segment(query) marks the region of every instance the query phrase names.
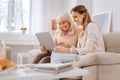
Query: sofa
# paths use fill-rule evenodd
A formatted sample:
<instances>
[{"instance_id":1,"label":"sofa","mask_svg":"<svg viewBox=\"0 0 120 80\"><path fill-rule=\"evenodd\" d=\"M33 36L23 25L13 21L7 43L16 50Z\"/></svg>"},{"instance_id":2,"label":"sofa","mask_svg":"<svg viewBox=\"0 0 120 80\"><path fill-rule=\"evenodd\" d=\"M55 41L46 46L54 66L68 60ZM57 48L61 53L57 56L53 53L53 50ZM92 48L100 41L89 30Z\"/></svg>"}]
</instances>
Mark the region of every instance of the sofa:
<instances>
[{"instance_id":1,"label":"sofa","mask_svg":"<svg viewBox=\"0 0 120 80\"><path fill-rule=\"evenodd\" d=\"M80 68L87 69L89 71L89 75L84 76L83 75L82 80L120 80L120 40L119 42L120 38L120 32L115 32L111 33L107 33L103 35L105 47L105 52L99 52L89 53L86 55L81 56L79 62L77 63L73 63L77 65L77 67L82 67Z\"/></svg>"},{"instance_id":2,"label":"sofa","mask_svg":"<svg viewBox=\"0 0 120 80\"><path fill-rule=\"evenodd\" d=\"M113 33L109 33L103 34L104 41L105 47L105 52L99 52L89 53L86 55L84 55L80 56L80 60L77 62L73 62L74 65L75 63L74 67L78 67L80 68L87 69L89 71L89 75L84 76L83 75L82 80L120 80L120 41L119 43L120 37L120 32L111 32ZM72 79L65 78L67 79L61 79L64 80L81 80L80 78L82 77L76 77ZM38 53L36 54L40 53L38 51L34 52L36 51L31 51L33 53Z\"/></svg>"}]
</instances>

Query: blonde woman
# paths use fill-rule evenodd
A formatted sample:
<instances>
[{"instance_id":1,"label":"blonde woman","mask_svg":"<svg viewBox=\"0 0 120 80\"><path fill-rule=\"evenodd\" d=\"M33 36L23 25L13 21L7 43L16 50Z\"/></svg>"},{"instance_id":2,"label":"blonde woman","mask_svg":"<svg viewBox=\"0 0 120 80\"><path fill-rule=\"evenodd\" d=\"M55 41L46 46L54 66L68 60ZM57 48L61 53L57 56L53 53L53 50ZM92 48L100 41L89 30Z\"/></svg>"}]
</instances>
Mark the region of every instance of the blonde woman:
<instances>
[{"instance_id":1,"label":"blonde woman","mask_svg":"<svg viewBox=\"0 0 120 80\"><path fill-rule=\"evenodd\" d=\"M75 25L69 13L65 12L63 13L62 13L58 15L56 21L57 19L57 30L55 32L53 39L56 45L55 50L56 51L52 53L52 54L53 56L53 53L57 52L62 53L66 53L72 46L77 47L78 35L80 31L80 28L76 27L75 26ZM40 63L49 62L49 57L51 54L51 53L48 49L47 51L46 49L43 44L42 46L41 44L40 48L42 52L46 52L43 54L38 54L37 59L36 57L36 61L40 61ZM76 54L75 57L71 56L74 58L76 58ZM53 58L50 59L53 60Z\"/></svg>"},{"instance_id":2,"label":"blonde woman","mask_svg":"<svg viewBox=\"0 0 120 80\"><path fill-rule=\"evenodd\" d=\"M70 47L71 49L72 46L77 47L78 35L80 31L80 28L76 27L75 26L73 22L69 13L65 12L66 13L62 13L59 15L58 16L56 20L57 20L57 30L55 32L54 38L53 39L56 45L55 50L56 52L60 52L64 53L68 51Z\"/></svg>"},{"instance_id":3,"label":"blonde woman","mask_svg":"<svg viewBox=\"0 0 120 80\"><path fill-rule=\"evenodd\" d=\"M78 43L77 48L73 47L70 48L65 51L67 53L71 52L70 53L72 54L67 55L67 57L71 58L69 56L69 55L74 54L80 55L84 55L89 53L92 52L101 51L105 51L103 39L101 30L100 29L91 19L91 18L85 6L83 5L79 5L75 6L73 9L72 7L71 14L72 16L74 21L79 28L81 28L81 30L79 34L78 41ZM53 58L54 60L50 62L57 63L61 63L69 61L70 60L67 60L66 55L62 55L58 53L54 55L53 54ZM58 50L57 50L58 52L60 51Z\"/></svg>"}]
</instances>

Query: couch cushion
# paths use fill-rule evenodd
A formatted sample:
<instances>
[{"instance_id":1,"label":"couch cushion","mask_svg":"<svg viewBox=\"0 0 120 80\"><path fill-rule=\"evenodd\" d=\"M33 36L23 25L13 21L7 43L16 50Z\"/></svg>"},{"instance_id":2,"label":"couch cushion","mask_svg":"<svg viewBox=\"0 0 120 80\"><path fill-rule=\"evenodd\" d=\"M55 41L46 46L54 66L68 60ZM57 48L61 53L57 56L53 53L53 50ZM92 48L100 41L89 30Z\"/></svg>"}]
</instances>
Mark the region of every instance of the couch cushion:
<instances>
[{"instance_id":1,"label":"couch cushion","mask_svg":"<svg viewBox=\"0 0 120 80\"><path fill-rule=\"evenodd\" d=\"M120 32L116 32L112 33L107 33L103 35L104 39L105 48L106 52L113 52L120 53L120 40L119 42L120 38Z\"/></svg>"},{"instance_id":2,"label":"couch cushion","mask_svg":"<svg viewBox=\"0 0 120 80\"><path fill-rule=\"evenodd\" d=\"M120 64L120 54L108 52L94 52L96 53L91 53L84 55L80 55L78 59L73 62L73 65L76 67L84 67L96 65L100 65L104 64L108 65L113 64Z\"/></svg>"},{"instance_id":3,"label":"couch cushion","mask_svg":"<svg viewBox=\"0 0 120 80\"><path fill-rule=\"evenodd\" d=\"M95 53L97 58L97 63L95 64L120 64L120 54L108 52L104 52L100 53Z\"/></svg>"}]
</instances>

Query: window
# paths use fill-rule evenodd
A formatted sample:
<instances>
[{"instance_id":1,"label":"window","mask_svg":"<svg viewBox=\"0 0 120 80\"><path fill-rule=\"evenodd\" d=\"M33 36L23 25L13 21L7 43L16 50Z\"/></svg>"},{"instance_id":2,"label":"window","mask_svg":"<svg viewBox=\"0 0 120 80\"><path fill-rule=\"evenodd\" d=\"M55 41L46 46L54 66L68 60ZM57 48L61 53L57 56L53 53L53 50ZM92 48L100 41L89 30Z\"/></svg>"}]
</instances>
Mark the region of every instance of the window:
<instances>
[{"instance_id":1,"label":"window","mask_svg":"<svg viewBox=\"0 0 120 80\"><path fill-rule=\"evenodd\" d=\"M20 28L23 27L23 26L27 28L27 33L29 33L30 23L30 0L0 0L0 32L15 32L19 33L21 32Z\"/></svg>"}]
</instances>

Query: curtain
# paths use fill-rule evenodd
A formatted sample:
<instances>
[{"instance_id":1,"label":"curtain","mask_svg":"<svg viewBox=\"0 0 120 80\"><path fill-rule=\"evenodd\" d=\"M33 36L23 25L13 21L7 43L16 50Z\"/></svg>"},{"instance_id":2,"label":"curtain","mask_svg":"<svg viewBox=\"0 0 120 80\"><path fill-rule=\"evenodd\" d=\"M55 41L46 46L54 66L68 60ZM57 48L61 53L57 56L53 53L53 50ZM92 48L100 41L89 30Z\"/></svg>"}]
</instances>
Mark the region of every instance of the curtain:
<instances>
[{"instance_id":1,"label":"curtain","mask_svg":"<svg viewBox=\"0 0 120 80\"><path fill-rule=\"evenodd\" d=\"M44 30L45 22L45 0L32 0L31 4L32 2L31 6L32 4L31 9L31 24L30 33L34 35L35 33L44 31L45 29Z\"/></svg>"}]
</instances>

